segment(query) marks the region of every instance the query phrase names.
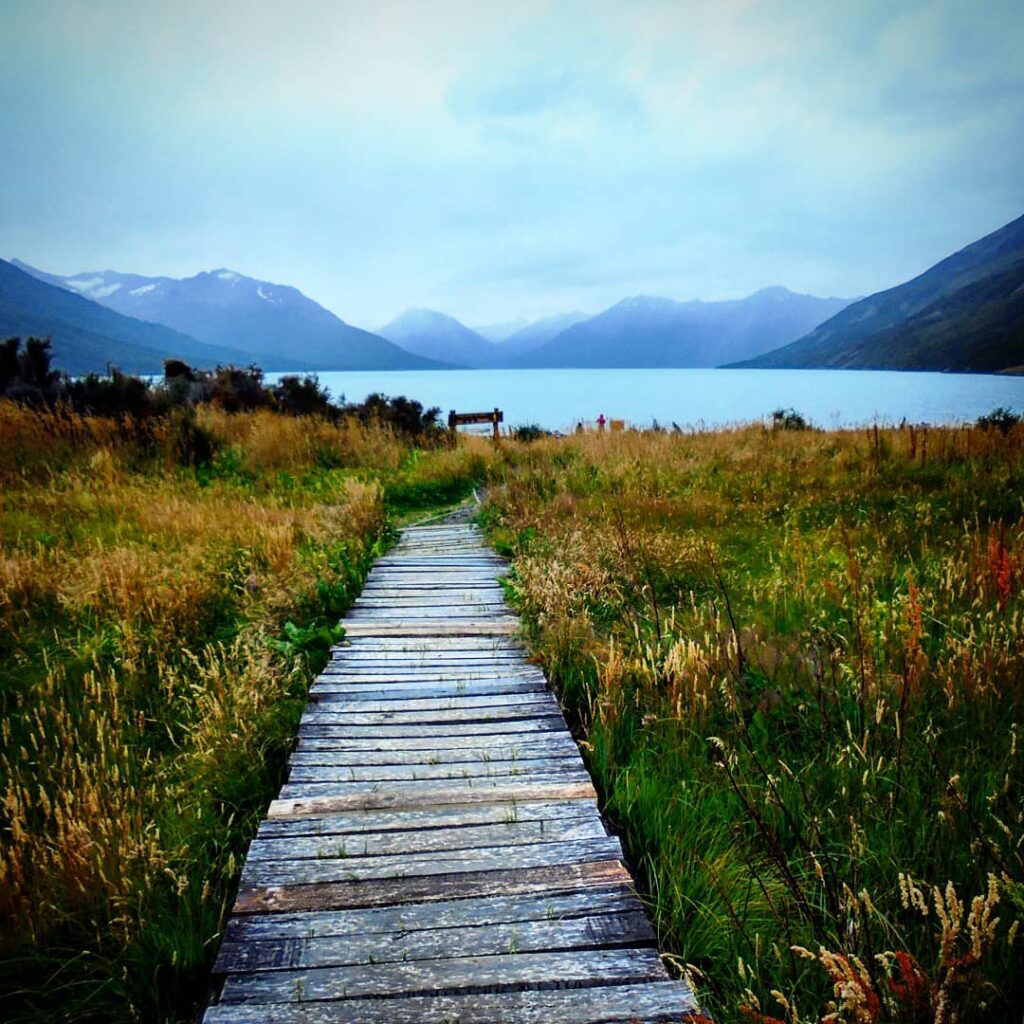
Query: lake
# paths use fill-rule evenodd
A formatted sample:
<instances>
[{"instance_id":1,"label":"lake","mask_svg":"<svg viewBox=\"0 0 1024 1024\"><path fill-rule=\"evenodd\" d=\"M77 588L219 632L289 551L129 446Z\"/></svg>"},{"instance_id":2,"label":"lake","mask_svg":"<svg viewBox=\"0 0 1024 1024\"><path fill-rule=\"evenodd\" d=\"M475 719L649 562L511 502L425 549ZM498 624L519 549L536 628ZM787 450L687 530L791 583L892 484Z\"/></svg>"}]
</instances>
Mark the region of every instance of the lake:
<instances>
[{"instance_id":1,"label":"lake","mask_svg":"<svg viewBox=\"0 0 1024 1024\"><path fill-rule=\"evenodd\" d=\"M504 411L506 428L533 423L552 430L571 430L579 420L594 421L600 414L642 427L678 423L681 427L718 426L766 418L776 408L793 408L820 427L847 426L875 422L947 423L968 422L1000 405L1024 413L1024 377L879 371L673 369L555 369L551 370L485 370L325 372L317 375L334 397L358 402L374 391L419 400L425 407L440 406L445 422L449 410L482 411L498 407ZM267 374L271 382L281 375Z\"/></svg>"}]
</instances>

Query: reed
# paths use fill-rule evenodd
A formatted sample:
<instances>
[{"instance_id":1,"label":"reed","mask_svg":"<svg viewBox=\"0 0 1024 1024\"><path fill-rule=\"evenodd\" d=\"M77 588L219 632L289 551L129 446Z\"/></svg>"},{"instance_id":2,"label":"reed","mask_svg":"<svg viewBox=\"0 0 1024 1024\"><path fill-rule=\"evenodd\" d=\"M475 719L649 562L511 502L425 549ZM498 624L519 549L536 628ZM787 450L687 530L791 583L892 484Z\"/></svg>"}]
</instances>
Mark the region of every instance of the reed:
<instances>
[{"instance_id":1,"label":"reed","mask_svg":"<svg viewBox=\"0 0 1024 1024\"><path fill-rule=\"evenodd\" d=\"M549 669L574 717L608 814L620 829L652 905L663 943L681 969L691 972L704 1003L720 1020L901 1022L1016 1021L1024 992L1018 931L1024 908L1024 760L1019 735L1024 703L1024 430L945 429L789 430L752 426L686 435L651 433L587 434L509 447L493 475L486 521L496 542L514 557L509 589L528 620L534 655Z\"/></svg>"},{"instance_id":2,"label":"reed","mask_svg":"<svg viewBox=\"0 0 1024 1024\"><path fill-rule=\"evenodd\" d=\"M5 1019L15 1021L174 1021L191 1019L205 994L209 968L248 839L277 790L307 689L372 558L388 541L397 494L403 511L432 501L434 480L460 498L481 475L484 463L473 447L419 451L385 428L260 412L234 415L200 408L194 424L211 441L212 458L194 468L175 416L140 422L21 408L0 400L0 919L0 979Z\"/></svg>"}]
</instances>

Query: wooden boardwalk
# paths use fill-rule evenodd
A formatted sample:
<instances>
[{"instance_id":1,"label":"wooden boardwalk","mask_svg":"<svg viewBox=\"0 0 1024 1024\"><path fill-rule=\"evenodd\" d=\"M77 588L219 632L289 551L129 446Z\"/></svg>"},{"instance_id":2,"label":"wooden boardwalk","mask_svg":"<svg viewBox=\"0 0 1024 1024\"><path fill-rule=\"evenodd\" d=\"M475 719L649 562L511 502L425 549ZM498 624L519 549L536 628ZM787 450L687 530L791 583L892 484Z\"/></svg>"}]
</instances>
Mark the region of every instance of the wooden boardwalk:
<instances>
[{"instance_id":1,"label":"wooden boardwalk","mask_svg":"<svg viewBox=\"0 0 1024 1024\"><path fill-rule=\"evenodd\" d=\"M288 780L251 845L215 968L215 999L205 1013L204 1024L492 1024L597 1024L681 1021L697 1011L686 983L670 979L659 958L650 921L632 888L618 839L606 833L590 780L543 673L528 663L513 636L518 626L497 580L507 565L484 546L478 530L467 523L408 528L397 547L377 562L345 623L348 637L312 686Z\"/></svg>"}]
</instances>

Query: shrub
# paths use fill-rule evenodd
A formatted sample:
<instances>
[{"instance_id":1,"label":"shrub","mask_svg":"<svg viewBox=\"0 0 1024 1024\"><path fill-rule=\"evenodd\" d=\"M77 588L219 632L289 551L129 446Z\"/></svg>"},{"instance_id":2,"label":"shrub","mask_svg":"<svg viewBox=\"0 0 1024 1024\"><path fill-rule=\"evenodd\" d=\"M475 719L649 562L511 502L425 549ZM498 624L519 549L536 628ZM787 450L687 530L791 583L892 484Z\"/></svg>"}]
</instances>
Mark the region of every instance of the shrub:
<instances>
[{"instance_id":1,"label":"shrub","mask_svg":"<svg viewBox=\"0 0 1024 1024\"><path fill-rule=\"evenodd\" d=\"M512 432L512 436L515 440L526 443L534 442L548 435L548 432L544 430L537 424L523 424L515 427Z\"/></svg>"},{"instance_id":2,"label":"shrub","mask_svg":"<svg viewBox=\"0 0 1024 1024\"><path fill-rule=\"evenodd\" d=\"M6 397L24 404L40 404L54 401L59 395L60 373L51 369L51 344L49 340L32 337L28 338L23 348L20 338L12 337L0 344L0 397Z\"/></svg>"},{"instance_id":3,"label":"shrub","mask_svg":"<svg viewBox=\"0 0 1024 1024\"><path fill-rule=\"evenodd\" d=\"M372 393L362 403L344 406L345 415L354 417L364 424L388 425L404 437L420 439L425 438L439 439L442 433L439 423L440 409L436 407L424 410L422 403L399 396L392 398L379 393Z\"/></svg>"},{"instance_id":4,"label":"shrub","mask_svg":"<svg viewBox=\"0 0 1024 1024\"><path fill-rule=\"evenodd\" d=\"M1022 417L1008 408L1000 406L994 409L989 413L979 417L976 421L976 426L983 430L997 430L1005 436L1009 434L1011 430L1021 422Z\"/></svg>"},{"instance_id":5,"label":"shrub","mask_svg":"<svg viewBox=\"0 0 1024 1024\"><path fill-rule=\"evenodd\" d=\"M787 409L779 408L772 412L772 429L795 430L805 430L809 429L810 425L805 417L792 408Z\"/></svg>"}]
</instances>

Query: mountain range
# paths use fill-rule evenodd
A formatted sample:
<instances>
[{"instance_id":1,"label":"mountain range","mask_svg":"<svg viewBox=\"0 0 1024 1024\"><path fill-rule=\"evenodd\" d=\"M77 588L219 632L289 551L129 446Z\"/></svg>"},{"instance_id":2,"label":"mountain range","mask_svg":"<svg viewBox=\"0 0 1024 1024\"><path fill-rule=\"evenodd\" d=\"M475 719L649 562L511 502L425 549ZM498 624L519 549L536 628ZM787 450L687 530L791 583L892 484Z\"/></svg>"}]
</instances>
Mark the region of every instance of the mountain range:
<instances>
[{"instance_id":1,"label":"mountain range","mask_svg":"<svg viewBox=\"0 0 1024 1024\"><path fill-rule=\"evenodd\" d=\"M377 335L349 325L293 287L257 280L223 268L182 279L142 276L111 271L89 272L68 276L49 274L16 260L12 264L28 275L126 316L158 324L209 345L234 350L237 362L255 362L267 371L302 370L419 369L436 368L436 364L408 352ZM61 339L62 331L54 331L55 346Z\"/></svg>"},{"instance_id":2,"label":"mountain range","mask_svg":"<svg viewBox=\"0 0 1024 1024\"><path fill-rule=\"evenodd\" d=\"M770 287L738 300L711 302L692 301L683 303L660 297L642 296L630 297L594 317L572 325L542 345L515 360L518 366L536 367L710 367L759 354L796 339L846 306L850 300L799 295L781 287Z\"/></svg>"},{"instance_id":3,"label":"mountain range","mask_svg":"<svg viewBox=\"0 0 1024 1024\"><path fill-rule=\"evenodd\" d=\"M434 310L412 309L379 329L378 333L411 353L456 367L473 368L508 368L520 365L523 357L541 347L568 328L589 319L587 314L576 312L557 314L529 323L523 320L476 329L468 328L455 318Z\"/></svg>"},{"instance_id":4,"label":"mountain range","mask_svg":"<svg viewBox=\"0 0 1024 1024\"><path fill-rule=\"evenodd\" d=\"M737 301L679 303L670 299L646 296L631 297L592 317L576 312L552 316L528 325L494 343L448 315L432 310L409 310L377 332L412 353L455 366L478 368L660 367L710 367L757 355L796 339L849 304L850 300L799 295L781 287L769 287Z\"/></svg>"},{"instance_id":5,"label":"mountain range","mask_svg":"<svg viewBox=\"0 0 1024 1024\"><path fill-rule=\"evenodd\" d=\"M1024 217L1019 218L951 255L908 282L857 301L793 343L736 365L761 368L854 368L992 372L1021 369L1024 364Z\"/></svg>"},{"instance_id":6,"label":"mountain range","mask_svg":"<svg viewBox=\"0 0 1024 1024\"><path fill-rule=\"evenodd\" d=\"M170 328L125 316L80 295L41 281L9 262L0 260L0 339L10 336L51 338L53 343L54 365L74 375L103 371L112 363L127 372L147 374L161 372L164 359L176 357L197 365L243 364L248 361L245 353L228 347L208 345Z\"/></svg>"},{"instance_id":7,"label":"mountain range","mask_svg":"<svg viewBox=\"0 0 1024 1024\"><path fill-rule=\"evenodd\" d=\"M410 353L456 367L492 367L498 364L498 346L452 317L433 310L411 309L379 329L378 333Z\"/></svg>"},{"instance_id":8,"label":"mountain range","mask_svg":"<svg viewBox=\"0 0 1024 1024\"><path fill-rule=\"evenodd\" d=\"M1024 216L944 259L909 282L858 300L801 295L775 285L738 300L678 302L664 297L632 296L593 316L573 311L529 323L519 320L471 329L443 312L411 309L374 333L349 325L293 287L257 280L223 268L180 279L103 271L65 276L49 274L16 260L0 263L0 335L39 335L53 338L56 365L73 373L105 369L109 363L133 372L158 373L163 359L174 356L198 365L257 363L269 371L371 370L447 368L678 367L744 366L750 367L916 369L983 372L1024 371Z\"/></svg>"}]
</instances>

